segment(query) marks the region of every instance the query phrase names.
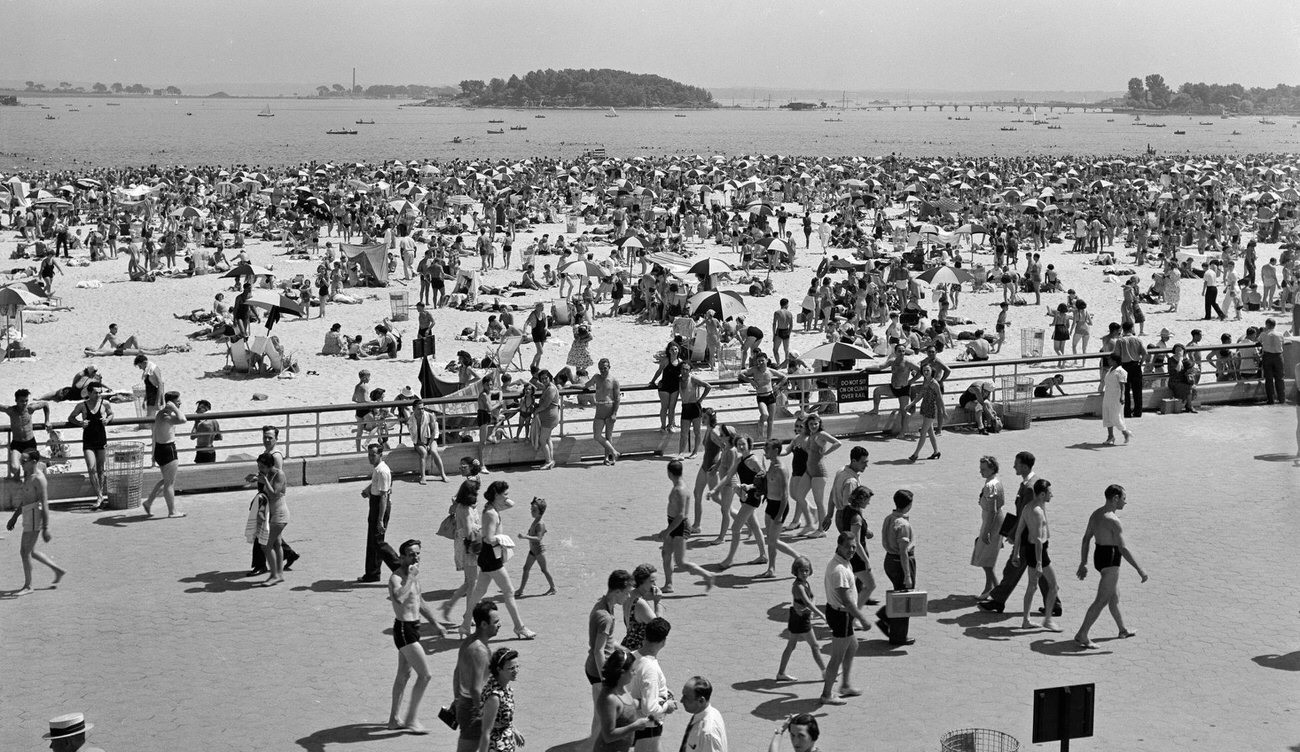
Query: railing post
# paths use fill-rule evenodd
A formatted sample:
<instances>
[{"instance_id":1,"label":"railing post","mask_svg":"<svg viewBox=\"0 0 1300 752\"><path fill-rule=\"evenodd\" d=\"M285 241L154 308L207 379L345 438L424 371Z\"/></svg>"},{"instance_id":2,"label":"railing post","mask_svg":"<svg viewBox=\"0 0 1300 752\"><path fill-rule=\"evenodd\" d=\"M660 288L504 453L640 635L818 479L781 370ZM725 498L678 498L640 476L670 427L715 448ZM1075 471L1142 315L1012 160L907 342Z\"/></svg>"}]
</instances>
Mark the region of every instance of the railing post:
<instances>
[{"instance_id":1,"label":"railing post","mask_svg":"<svg viewBox=\"0 0 1300 752\"><path fill-rule=\"evenodd\" d=\"M315 456L321 456L321 412L317 410L313 412L314 418L314 432Z\"/></svg>"},{"instance_id":2,"label":"railing post","mask_svg":"<svg viewBox=\"0 0 1300 752\"><path fill-rule=\"evenodd\" d=\"M558 399L558 403L560 415L559 424L560 434L560 438L564 438L567 436L566 431L566 420L563 393L560 393Z\"/></svg>"}]
</instances>

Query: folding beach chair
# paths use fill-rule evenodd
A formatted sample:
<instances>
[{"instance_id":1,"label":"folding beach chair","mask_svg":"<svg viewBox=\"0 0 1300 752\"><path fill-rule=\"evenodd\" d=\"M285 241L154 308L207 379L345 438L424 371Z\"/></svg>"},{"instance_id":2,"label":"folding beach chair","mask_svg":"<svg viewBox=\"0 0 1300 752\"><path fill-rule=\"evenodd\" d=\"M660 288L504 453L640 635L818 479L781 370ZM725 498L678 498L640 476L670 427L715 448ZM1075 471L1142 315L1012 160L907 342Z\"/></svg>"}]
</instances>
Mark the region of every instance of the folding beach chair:
<instances>
[{"instance_id":1,"label":"folding beach chair","mask_svg":"<svg viewBox=\"0 0 1300 752\"><path fill-rule=\"evenodd\" d=\"M567 326L572 324L574 314L572 306L568 300L559 300L552 305L551 316L551 326Z\"/></svg>"},{"instance_id":2,"label":"folding beach chair","mask_svg":"<svg viewBox=\"0 0 1300 752\"><path fill-rule=\"evenodd\" d=\"M708 352L708 338L706 330L702 327L695 328L691 336L686 339L689 345L689 360L694 364L705 363L709 361Z\"/></svg>"},{"instance_id":3,"label":"folding beach chair","mask_svg":"<svg viewBox=\"0 0 1300 752\"><path fill-rule=\"evenodd\" d=\"M278 349L273 346L268 346L265 350L264 355L272 373L280 373L284 371L284 365L283 360Z\"/></svg>"},{"instance_id":4,"label":"folding beach chair","mask_svg":"<svg viewBox=\"0 0 1300 752\"><path fill-rule=\"evenodd\" d=\"M490 354L503 372L524 370L523 356L520 352L524 337L520 335L503 339L495 351Z\"/></svg>"},{"instance_id":5,"label":"folding beach chair","mask_svg":"<svg viewBox=\"0 0 1300 752\"><path fill-rule=\"evenodd\" d=\"M680 316L674 319L672 326L672 332L674 337L681 336L683 341L689 345L694 334L695 326L691 318L683 316Z\"/></svg>"}]
</instances>

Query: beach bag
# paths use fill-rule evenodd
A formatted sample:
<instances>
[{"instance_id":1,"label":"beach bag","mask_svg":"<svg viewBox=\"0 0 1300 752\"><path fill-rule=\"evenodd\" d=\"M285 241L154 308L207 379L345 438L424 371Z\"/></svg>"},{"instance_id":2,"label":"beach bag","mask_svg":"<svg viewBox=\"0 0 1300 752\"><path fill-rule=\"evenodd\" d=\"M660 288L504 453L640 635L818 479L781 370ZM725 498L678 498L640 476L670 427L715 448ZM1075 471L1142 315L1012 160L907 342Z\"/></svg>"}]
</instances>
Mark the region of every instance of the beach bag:
<instances>
[{"instance_id":1,"label":"beach bag","mask_svg":"<svg viewBox=\"0 0 1300 752\"><path fill-rule=\"evenodd\" d=\"M49 436L48 443L48 458L51 464L63 463L68 461L68 445L54 428L47 431Z\"/></svg>"},{"instance_id":2,"label":"beach bag","mask_svg":"<svg viewBox=\"0 0 1300 752\"><path fill-rule=\"evenodd\" d=\"M450 509L445 518L441 521L436 532L437 535L445 538L455 540L456 536L456 523L454 514Z\"/></svg>"},{"instance_id":3,"label":"beach bag","mask_svg":"<svg viewBox=\"0 0 1300 752\"><path fill-rule=\"evenodd\" d=\"M269 518L267 512L266 496L258 492L250 503L245 529L245 538L248 543L264 545L269 541Z\"/></svg>"},{"instance_id":4,"label":"beach bag","mask_svg":"<svg viewBox=\"0 0 1300 752\"><path fill-rule=\"evenodd\" d=\"M513 540L507 535L497 535L493 543L493 552L503 565L509 561L512 555L515 544Z\"/></svg>"}]
</instances>

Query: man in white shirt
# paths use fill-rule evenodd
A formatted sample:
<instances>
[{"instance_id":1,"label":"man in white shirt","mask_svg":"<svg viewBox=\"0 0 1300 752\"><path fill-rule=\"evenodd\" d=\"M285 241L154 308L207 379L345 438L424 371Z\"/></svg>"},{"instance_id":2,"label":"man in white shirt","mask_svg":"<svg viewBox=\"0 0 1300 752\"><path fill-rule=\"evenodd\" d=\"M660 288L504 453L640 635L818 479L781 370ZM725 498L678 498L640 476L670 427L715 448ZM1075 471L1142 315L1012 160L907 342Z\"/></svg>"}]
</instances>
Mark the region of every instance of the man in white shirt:
<instances>
[{"instance_id":1,"label":"man in white shirt","mask_svg":"<svg viewBox=\"0 0 1300 752\"><path fill-rule=\"evenodd\" d=\"M645 640L639 650L635 652L636 658L632 668L632 678L629 685L629 693L636 705L637 718L649 717L652 713L669 714L677 708L677 703L668 687L658 660L658 654L664 648L671 626L667 619L657 617L649 622L646 628ZM663 728L661 724L635 731L635 752L659 752Z\"/></svg>"},{"instance_id":2,"label":"man in white shirt","mask_svg":"<svg viewBox=\"0 0 1300 752\"><path fill-rule=\"evenodd\" d=\"M383 457L384 450L381 445L373 443L367 447L367 457L373 469L369 483L362 491L362 497L369 500L369 509L364 573L357 582L376 582L380 580L381 563L387 563L392 570L397 559L396 552L384 542L391 509L390 501L392 474Z\"/></svg>"},{"instance_id":3,"label":"man in white shirt","mask_svg":"<svg viewBox=\"0 0 1300 752\"><path fill-rule=\"evenodd\" d=\"M828 564L824 579L826 602L826 619L832 633L831 655L826 667L823 690L819 699L820 704L839 705L846 704L843 698L859 696L863 693L851 685L850 679L851 669L856 650L856 639L854 635L854 622L860 623L865 631L871 627L858 606L854 576L850 562L854 548L854 538L852 532L843 532L838 535L835 555ZM832 690L843 666L843 678L839 697L832 696Z\"/></svg>"},{"instance_id":4,"label":"man in white shirt","mask_svg":"<svg viewBox=\"0 0 1300 752\"><path fill-rule=\"evenodd\" d=\"M724 720L720 712L711 705L712 684L706 679L695 675L684 685L681 705L691 715L678 752L727 752L727 738Z\"/></svg>"},{"instance_id":5,"label":"man in white shirt","mask_svg":"<svg viewBox=\"0 0 1300 752\"><path fill-rule=\"evenodd\" d=\"M1205 271L1203 278L1204 310L1204 320L1211 320L1211 312L1216 313L1220 320L1225 320L1226 316L1217 302L1219 278L1218 276L1219 262L1216 260L1211 262L1209 267Z\"/></svg>"}]
</instances>

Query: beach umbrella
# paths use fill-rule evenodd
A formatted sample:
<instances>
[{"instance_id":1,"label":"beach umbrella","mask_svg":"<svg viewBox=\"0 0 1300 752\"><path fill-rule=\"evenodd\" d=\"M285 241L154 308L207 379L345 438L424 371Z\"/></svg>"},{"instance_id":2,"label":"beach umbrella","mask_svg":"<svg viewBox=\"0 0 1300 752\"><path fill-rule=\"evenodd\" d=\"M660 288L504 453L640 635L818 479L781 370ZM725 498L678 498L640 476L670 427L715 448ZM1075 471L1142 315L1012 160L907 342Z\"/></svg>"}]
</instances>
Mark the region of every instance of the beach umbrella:
<instances>
[{"instance_id":1,"label":"beach umbrella","mask_svg":"<svg viewBox=\"0 0 1300 752\"><path fill-rule=\"evenodd\" d=\"M915 279L934 285L943 284L959 284L973 281L973 275L965 269L959 269L947 266L938 266L924 271L915 275Z\"/></svg>"},{"instance_id":2,"label":"beach umbrella","mask_svg":"<svg viewBox=\"0 0 1300 752\"><path fill-rule=\"evenodd\" d=\"M80 178L74 184L79 188L86 190L93 190L103 187L99 180L88 178Z\"/></svg>"},{"instance_id":3,"label":"beach umbrella","mask_svg":"<svg viewBox=\"0 0 1300 752\"><path fill-rule=\"evenodd\" d=\"M721 259L711 257L707 257L697 262L689 268L689 272L701 276L707 277L717 274L722 274L734 271L734 268Z\"/></svg>"},{"instance_id":4,"label":"beach umbrella","mask_svg":"<svg viewBox=\"0 0 1300 752\"><path fill-rule=\"evenodd\" d=\"M697 293L689 299L688 304L691 316L701 315L705 310L713 310L719 319L724 320L730 317L741 316L747 314L747 309L740 295L736 292L715 290Z\"/></svg>"},{"instance_id":5,"label":"beach umbrella","mask_svg":"<svg viewBox=\"0 0 1300 752\"><path fill-rule=\"evenodd\" d=\"M448 197L445 202L450 205L468 206L477 203L474 199L467 195L462 194L459 194Z\"/></svg>"},{"instance_id":6,"label":"beach umbrella","mask_svg":"<svg viewBox=\"0 0 1300 752\"><path fill-rule=\"evenodd\" d=\"M873 359L875 355L859 346L852 343L836 342L819 345L809 350L802 355L802 359L806 361L819 360L829 362Z\"/></svg>"},{"instance_id":7,"label":"beach umbrella","mask_svg":"<svg viewBox=\"0 0 1300 752\"><path fill-rule=\"evenodd\" d=\"M615 241L615 245L625 249L644 249L645 247L640 238L634 235L629 235Z\"/></svg>"},{"instance_id":8,"label":"beach umbrella","mask_svg":"<svg viewBox=\"0 0 1300 752\"><path fill-rule=\"evenodd\" d=\"M248 277L271 276L274 274L271 270L258 266L247 263L242 263L224 274L221 278L234 278L246 276Z\"/></svg>"},{"instance_id":9,"label":"beach umbrella","mask_svg":"<svg viewBox=\"0 0 1300 752\"><path fill-rule=\"evenodd\" d=\"M595 262L584 259L572 261L559 267L558 272L573 275L580 274L584 276L602 278L610 276L610 272Z\"/></svg>"},{"instance_id":10,"label":"beach umbrella","mask_svg":"<svg viewBox=\"0 0 1300 752\"><path fill-rule=\"evenodd\" d=\"M202 219L206 219L207 215L206 213L193 206L183 206L172 212L172 216L181 219L192 219L197 218Z\"/></svg>"},{"instance_id":11,"label":"beach umbrella","mask_svg":"<svg viewBox=\"0 0 1300 752\"><path fill-rule=\"evenodd\" d=\"M285 313L301 318L305 315L302 305L296 300L281 294L278 290L266 289L255 289L246 299L246 303L249 307L266 309L268 313L265 323L268 334L275 324Z\"/></svg>"},{"instance_id":12,"label":"beach umbrella","mask_svg":"<svg viewBox=\"0 0 1300 752\"><path fill-rule=\"evenodd\" d=\"M759 245L765 249L775 249L780 252L787 253L792 252L788 243L782 239L775 236L770 236L759 241Z\"/></svg>"}]
</instances>

